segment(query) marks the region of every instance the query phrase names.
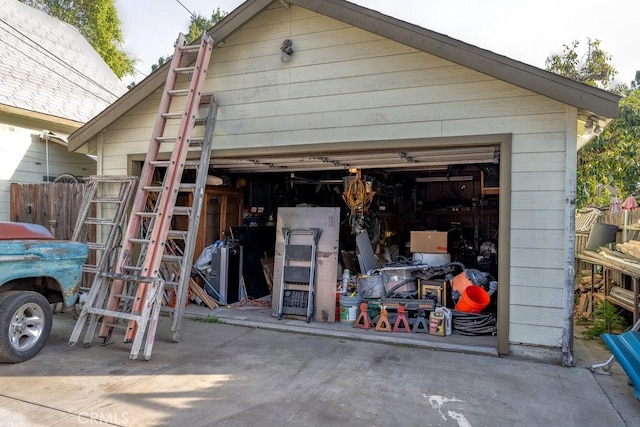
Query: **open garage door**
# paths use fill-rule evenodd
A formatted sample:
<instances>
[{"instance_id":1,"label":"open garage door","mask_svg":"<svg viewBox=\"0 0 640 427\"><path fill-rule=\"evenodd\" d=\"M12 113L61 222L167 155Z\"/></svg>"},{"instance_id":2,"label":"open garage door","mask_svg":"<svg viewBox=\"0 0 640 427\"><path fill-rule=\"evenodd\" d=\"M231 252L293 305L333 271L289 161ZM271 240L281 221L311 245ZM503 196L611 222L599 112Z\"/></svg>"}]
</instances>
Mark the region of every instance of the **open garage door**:
<instances>
[{"instance_id":1,"label":"open garage door","mask_svg":"<svg viewBox=\"0 0 640 427\"><path fill-rule=\"evenodd\" d=\"M260 268L261 262L273 255L277 214L278 208L301 206L341 207L339 271L335 274L338 283L342 269L349 269L352 279L353 291L358 289L356 275L365 276L371 273L359 257L362 247L358 247L357 235L366 230L377 270L422 263L420 259L432 260L429 247L418 252L411 242L412 232L433 231L445 236L446 258L439 258L465 266L447 277L439 276L430 277L403 290L405 297L419 299L434 297L437 303L453 310L461 297L465 287L452 288L451 276L463 275L462 285L479 285L492 295L483 312L493 320L492 327L474 330L465 326L477 321L461 318L458 327L470 336L465 344L495 347L498 311L497 293L489 282L499 282L499 217L501 142L488 138L482 141L448 141L438 144L422 141L333 145L329 147L271 147L259 150L221 150L212 155L210 171L212 181L223 185L211 188L203 216L207 233L196 252L216 240L234 236L241 239L245 250L245 267L252 264L254 273ZM356 176L368 183L372 196L363 222L356 226L352 210L345 202L345 194L350 182ZM255 285L250 282L263 280L248 273L244 280L249 283L253 298L259 298L273 291L265 283ZM247 261L247 253L253 253L262 260ZM436 292L436 286L447 279L449 285ZM385 280L385 297L389 287L389 280ZM464 269L475 271L467 276ZM261 268L255 276L262 276Z\"/></svg>"}]
</instances>

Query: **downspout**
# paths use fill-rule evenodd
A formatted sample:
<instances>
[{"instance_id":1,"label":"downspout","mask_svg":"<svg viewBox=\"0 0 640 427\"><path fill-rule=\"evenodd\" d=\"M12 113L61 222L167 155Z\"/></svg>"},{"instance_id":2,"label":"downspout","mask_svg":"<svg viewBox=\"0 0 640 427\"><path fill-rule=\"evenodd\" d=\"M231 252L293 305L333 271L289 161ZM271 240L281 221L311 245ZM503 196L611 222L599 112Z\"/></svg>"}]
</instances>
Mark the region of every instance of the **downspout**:
<instances>
[{"instance_id":1,"label":"downspout","mask_svg":"<svg viewBox=\"0 0 640 427\"><path fill-rule=\"evenodd\" d=\"M106 129L98 133L97 145L96 154L97 152L96 167L96 175L103 175L103 167L104 151L103 153L104 145L104 136Z\"/></svg>"},{"instance_id":2,"label":"downspout","mask_svg":"<svg viewBox=\"0 0 640 427\"><path fill-rule=\"evenodd\" d=\"M565 167L565 201L564 242L564 269L565 273L563 291L562 362L564 366L574 366L573 350L574 320L574 292L575 270L575 220L576 198L577 154L577 108L567 106L566 120Z\"/></svg>"},{"instance_id":3,"label":"downspout","mask_svg":"<svg viewBox=\"0 0 640 427\"><path fill-rule=\"evenodd\" d=\"M46 172L47 182L50 182L49 167L49 161L48 163L49 157L49 152L48 148L49 144L49 132L45 130L43 133L45 140L45 158Z\"/></svg>"}]
</instances>

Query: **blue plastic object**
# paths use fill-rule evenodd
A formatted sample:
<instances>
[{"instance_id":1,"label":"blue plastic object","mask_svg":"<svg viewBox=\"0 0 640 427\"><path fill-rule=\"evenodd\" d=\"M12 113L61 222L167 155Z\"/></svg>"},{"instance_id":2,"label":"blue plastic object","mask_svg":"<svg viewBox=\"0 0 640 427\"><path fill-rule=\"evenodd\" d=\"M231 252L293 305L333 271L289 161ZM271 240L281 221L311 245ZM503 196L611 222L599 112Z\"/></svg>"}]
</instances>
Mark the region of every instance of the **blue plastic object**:
<instances>
[{"instance_id":1,"label":"blue plastic object","mask_svg":"<svg viewBox=\"0 0 640 427\"><path fill-rule=\"evenodd\" d=\"M606 333L600 336L603 340L625 372L628 376L632 383L634 388L634 394L637 399L640 399L640 332L633 331L629 331L618 335Z\"/></svg>"}]
</instances>

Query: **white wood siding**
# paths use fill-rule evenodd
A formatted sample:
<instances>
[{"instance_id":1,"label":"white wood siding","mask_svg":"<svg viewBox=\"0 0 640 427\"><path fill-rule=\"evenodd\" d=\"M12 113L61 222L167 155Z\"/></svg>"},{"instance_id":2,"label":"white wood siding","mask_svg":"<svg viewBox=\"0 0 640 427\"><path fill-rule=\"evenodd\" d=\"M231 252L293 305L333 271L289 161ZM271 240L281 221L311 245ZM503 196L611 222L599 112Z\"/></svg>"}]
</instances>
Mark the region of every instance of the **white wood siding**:
<instances>
[{"instance_id":1,"label":"white wood siding","mask_svg":"<svg viewBox=\"0 0 640 427\"><path fill-rule=\"evenodd\" d=\"M558 102L483 74L295 6L284 8L276 3L250 22L214 50L205 90L215 92L220 103L213 150L272 146L309 145L335 142L368 141L375 142L417 138L465 136L512 133L512 217L510 342L559 347L562 333L563 233L565 202L565 145L567 138L567 106ZM111 125L104 134L104 173L126 174L128 155L146 153L159 96L157 92ZM286 65L280 61L280 45L285 38L293 40L294 55Z\"/></svg>"},{"instance_id":2,"label":"white wood siding","mask_svg":"<svg viewBox=\"0 0 640 427\"><path fill-rule=\"evenodd\" d=\"M10 220L10 183L43 183L47 174L47 162L49 176L56 176L63 173L70 173L77 176L88 176L96 173L95 161L84 155L75 153L69 153L67 148L52 142L48 142L48 162L47 158L47 144L39 141L40 130L31 129L18 126L0 123L0 220Z\"/></svg>"}]
</instances>

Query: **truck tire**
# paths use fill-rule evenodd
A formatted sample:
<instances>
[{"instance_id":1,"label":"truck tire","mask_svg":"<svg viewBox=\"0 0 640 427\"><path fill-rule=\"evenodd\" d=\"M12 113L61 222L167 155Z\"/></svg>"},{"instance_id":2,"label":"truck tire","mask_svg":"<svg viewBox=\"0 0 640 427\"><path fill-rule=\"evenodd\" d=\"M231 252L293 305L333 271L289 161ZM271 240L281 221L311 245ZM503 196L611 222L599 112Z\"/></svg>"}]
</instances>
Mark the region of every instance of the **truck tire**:
<instances>
[{"instance_id":1,"label":"truck tire","mask_svg":"<svg viewBox=\"0 0 640 427\"><path fill-rule=\"evenodd\" d=\"M52 311L49 303L45 297L38 293L29 291L11 291L0 294L0 363L19 363L30 359L40 352L46 343L51 331L52 323Z\"/></svg>"}]
</instances>

